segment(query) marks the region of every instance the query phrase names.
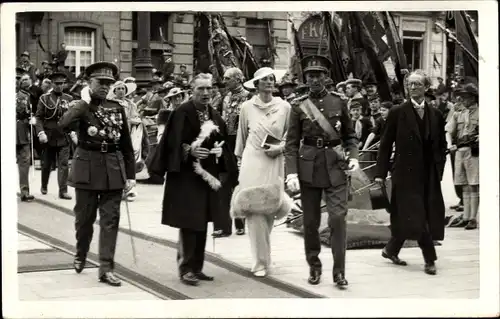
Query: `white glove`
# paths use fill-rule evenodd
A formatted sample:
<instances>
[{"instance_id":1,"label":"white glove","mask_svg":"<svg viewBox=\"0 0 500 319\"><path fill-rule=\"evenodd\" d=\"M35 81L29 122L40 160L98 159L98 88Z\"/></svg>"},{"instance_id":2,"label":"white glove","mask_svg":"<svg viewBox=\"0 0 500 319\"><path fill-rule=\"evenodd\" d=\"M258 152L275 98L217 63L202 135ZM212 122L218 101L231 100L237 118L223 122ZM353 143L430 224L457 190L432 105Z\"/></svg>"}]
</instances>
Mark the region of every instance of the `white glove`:
<instances>
[{"instance_id":1,"label":"white glove","mask_svg":"<svg viewBox=\"0 0 500 319\"><path fill-rule=\"evenodd\" d=\"M70 137L74 144L77 145L78 143L78 138L76 132L72 131L70 134Z\"/></svg>"},{"instance_id":2,"label":"white glove","mask_svg":"<svg viewBox=\"0 0 500 319\"><path fill-rule=\"evenodd\" d=\"M224 141L223 141L219 143L216 142L214 145L214 146L215 147L210 150L210 154L213 154L218 158L223 155L222 154L223 150L222 151L222 146L224 143Z\"/></svg>"},{"instance_id":3,"label":"white glove","mask_svg":"<svg viewBox=\"0 0 500 319\"><path fill-rule=\"evenodd\" d=\"M136 185L136 180L134 179L128 179L125 186L124 191L126 193L130 192L131 188L132 190Z\"/></svg>"},{"instance_id":4,"label":"white glove","mask_svg":"<svg viewBox=\"0 0 500 319\"><path fill-rule=\"evenodd\" d=\"M86 103L90 103L91 99L90 94L90 88L91 87L87 86L83 88L80 93L81 97L81 100L85 101Z\"/></svg>"},{"instance_id":5,"label":"white glove","mask_svg":"<svg viewBox=\"0 0 500 319\"><path fill-rule=\"evenodd\" d=\"M349 163L348 165L349 169L348 172L353 172L358 169L359 169L359 163L357 159L349 159Z\"/></svg>"},{"instance_id":6,"label":"white glove","mask_svg":"<svg viewBox=\"0 0 500 319\"><path fill-rule=\"evenodd\" d=\"M48 138L44 132L40 132L38 136L40 142L42 143L46 143L48 142Z\"/></svg>"},{"instance_id":7,"label":"white glove","mask_svg":"<svg viewBox=\"0 0 500 319\"><path fill-rule=\"evenodd\" d=\"M300 185L299 180L297 174L289 174L286 179L287 188L294 193L300 191Z\"/></svg>"},{"instance_id":8,"label":"white glove","mask_svg":"<svg viewBox=\"0 0 500 319\"><path fill-rule=\"evenodd\" d=\"M36 125L36 118L32 116L29 121L29 124L32 125Z\"/></svg>"}]
</instances>

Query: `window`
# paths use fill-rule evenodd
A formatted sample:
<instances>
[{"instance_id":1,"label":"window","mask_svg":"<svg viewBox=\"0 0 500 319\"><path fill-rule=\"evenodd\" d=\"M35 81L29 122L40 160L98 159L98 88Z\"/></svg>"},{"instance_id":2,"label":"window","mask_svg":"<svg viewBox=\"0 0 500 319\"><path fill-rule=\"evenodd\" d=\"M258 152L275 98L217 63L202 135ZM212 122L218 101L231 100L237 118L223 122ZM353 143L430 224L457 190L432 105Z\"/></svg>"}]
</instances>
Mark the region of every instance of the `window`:
<instances>
[{"instance_id":1,"label":"window","mask_svg":"<svg viewBox=\"0 0 500 319\"><path fill-rule=\"evenodd\" d=\"M95 46L95 32L93 29L85 28L75 28L69 27L65 29L64 40L68 54L67 58L65 62L65 66L68 67L70 72L77 76L85 70L85 68L94 62Z\"/></svg>"},{"instance_id":2,"label":"window","mask_svg":"<svg viewBox=\"0 0 500 319\"><path fill-rule=\"evenodd\" d=\"M411 71L422 68L423 44L424 36L424 32L412 31L403 31L403 49L406 57L407 63Z\"/></svg>"},{"instance_id":3,"label":"window","mask_svg":"<svg viewBox=\"0 0 500 319\"><path fill-rule=\"evenodd\" d=\"M168 29L169 17L170 13L166 12L150 12L150 41L163 42L162 38L168 41ZM138 32L138 17L137 12L132 12L132 40L137 42Z\"/></svg>"},{"instance_id":4,"label":"window","mask_svg":"<svg viewBox=\"0 0 500 319\"><path fill-rule=\"evenodd\" d=\"M252 45L255 58L259 63L261 59L271 57L270 53L269 42L269 30L270 20L254 19L250 19L249 17L246 21L246 38L248 42Z\"/></svg>"}]
</instances>

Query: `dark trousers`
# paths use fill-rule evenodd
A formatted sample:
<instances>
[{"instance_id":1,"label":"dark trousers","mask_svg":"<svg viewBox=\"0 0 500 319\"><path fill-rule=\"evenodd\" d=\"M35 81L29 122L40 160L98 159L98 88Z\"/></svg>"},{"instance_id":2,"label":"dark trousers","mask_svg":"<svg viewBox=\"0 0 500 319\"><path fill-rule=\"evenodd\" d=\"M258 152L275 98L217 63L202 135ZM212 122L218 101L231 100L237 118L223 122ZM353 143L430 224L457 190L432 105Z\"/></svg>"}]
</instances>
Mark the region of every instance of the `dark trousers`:
<instances>
[{"instance_id":1,"label":"dark trousers","mask_svg":"<svg viewBox=\"0 0 500 319\"><path fill-rule=\"evenodd\" d=\"M424 260L427 263L431 263L437 260L437 256L432 237L430 233L426 229L422 234L419 240L418 239L418 244L422 251ZM392 256L398 256L399 253L406 239L395 238L397 237L392 236L389 241L385 248L387 253Z\"/></svg>"},{"instance_id":2,"label":"dark trousers","mask_svg":"<svg viewBox=\"0 0 500 319\"><path fill-rule=\"evenodd\" d=\"M75 214L76 246L76 256L81 259L86 258L93 235L93 225L96 219L98 208L100 216L99 257L100 263L99 278L105 273L114 269L114 257L120 217L120 206L123 190L99 191L79 189L75 189L76 201L74 209Z\"/></svg>"},{"instance_id":3,"label":"dark trousers","mask_svg":"<svg viewBox=\"0 0 500 319\"><path fill-rule=\"evenodd\" d=\"M305 246L306 259L311 270L317 270L321 271L322 265L319 256L321 249L321 244L319 234L319 229L321 221L321 202L323 191L328 213L328 223L331 233L330 242L334 261L333 274L345 273L346 234L346 222L348 190L346 185L326 188L320 188L310 187L301 183L301 200L303 213Z\"/></svg>"},{"instance_id":4,"label":"dark trousers","mask_svg":"<svg viewBox=\"0 0 500 319\"><path fill-rule=\"evenodd\" d=\"M189 272L197 273L202 272L204 260L207 232L206 230L202 231L197 231L189 229L179 229L179 236L177 260L180 277Z\"/></svg>"},{"instance_id":5,"label":"dark trousers","mask_svg":"<svg viewBox=\"0 0 500 319\"><path fill-rule=\"evenodd\" d=\"M46 189L49 181L50 174L52 170L53 165L57 162L57 173L58 177L59 193L66 193L67 191L68 170L69 170L68 166L70 149L69 146L56 147L48 146L43 151L41 186Z\"/></svg>"},{"instance_id":6,"label":"dark trousers","mask_svg":"<svg viewBox=\"0 0 500 319\"><path fill-rule=\"evenodd\" d=\"M455 191L457 196L460 200L460 205L463 205L463 190L462 185L454 185ZM454 152L450 152L451 165L452 169L453 178L454 180L455 170L455 157L456 153Z\"/></svg>"},{"instance_id":7,"label":"dark trousers","mask_svg":"<svg viewBox=\"0 0 500 319\"><path fill-rule=\"evenodd\" d=\"M16 145L16 157L18 168L19 180L19 184L21 195L29 194L30 191L29 186L29 173L31 158L31 153L30 144L23 145Z\"/></svg>"}]
</instances>

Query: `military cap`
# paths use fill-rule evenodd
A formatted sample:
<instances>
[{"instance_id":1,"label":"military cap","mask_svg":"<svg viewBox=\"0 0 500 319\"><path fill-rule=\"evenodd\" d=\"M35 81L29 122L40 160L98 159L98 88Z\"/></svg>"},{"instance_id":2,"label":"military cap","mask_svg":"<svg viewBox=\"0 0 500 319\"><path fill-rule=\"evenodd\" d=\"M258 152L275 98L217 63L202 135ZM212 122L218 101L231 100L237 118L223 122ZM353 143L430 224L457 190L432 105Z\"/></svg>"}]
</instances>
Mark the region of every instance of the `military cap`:
<instances>
[{"instance_id":1,"label":"military cap","mask_svg":"<svg viewBox=\"0 0 500 319\"><path fill-rule=\"evenodd\" d=\"M380 106L381 108L390 109L392 108L393 104L391 101L385 101L381 103Z\"/></svg>"},{"instance_id":2,"label":"military cap","mask_svg":"<svg viewBox=\"0 0 500 319\"><path fill-rule=\"evenodd\" d=\"M68 78L67 74L66 74L62 72L54 72L47 76L47 78L51 80L52 81L54 81L55 78L64 78L66 80Z\"/></svg>"},{"instance_id":3,"label":"military cap","mask_svg":"<svg viewBox=\"0 0 500 319\"><path fill-rule=\"evenodd\" d=\"M346 86L350 84L355 85L361 87L362 85L362 81L358 79L356 79L352 78L354 79L349 79L344 82Z\"/></svg>"},{"instance_id":4,"label":"military cap","mask_svg":"<svg viewBox=\"0 0 500 319\"><path fill-rule=\"evenodd\" d=\"M92 64L85 69L85 74L90 78L104 79L112 81L115 81L118 74L118 67L114 63L106 62L97 62Z\"/></svg>"},{"instance_id":5,"label":"military cap","mask_svg":"<svg viewBox=\"0 0 500 319\"><path fill-rule=\"evenodd\" d=\"M352 100L349 105L350 110L351 109L356 108L362 108L362 105L360 101L358 100Z\"/></svg>"},{"instance_id":6,"label":"military cap","mask_svg":"<svg viewBox=\"0 0 500 319\"><path fill-rule=\"evenodd\" d=\"M304 57L301 62L304 75L306 72L313 71L318 71L326 73L329 73L329 70L331 65L331 61L327 58L323 56L317 55L310 55L305 57Z\"/></svg>"},{"instance_id":7,"label":"military cap","mask_svg":"<svg viewBox=\"0 0 500 319\"><path fill-rule=\"evenodd\" d=\"M166 56L171 56L172 54L172 53L171 49L165 49L167 50L163 51L163 55Z\"/></svg>"}]
</instances>

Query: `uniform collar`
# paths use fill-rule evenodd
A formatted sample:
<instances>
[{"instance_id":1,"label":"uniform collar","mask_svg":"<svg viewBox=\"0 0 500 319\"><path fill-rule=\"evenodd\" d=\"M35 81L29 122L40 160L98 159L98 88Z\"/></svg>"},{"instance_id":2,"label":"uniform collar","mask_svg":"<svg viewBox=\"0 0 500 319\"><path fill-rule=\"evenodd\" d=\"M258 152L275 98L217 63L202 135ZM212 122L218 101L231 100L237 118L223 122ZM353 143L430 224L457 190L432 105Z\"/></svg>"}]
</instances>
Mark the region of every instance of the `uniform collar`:
<instances>
[{"instance_id":1,"label":"uniform collar","mask_svg":"<svg viewBox=\"0 0 500 319\"><path fill-rule=\"evenodd\" d=\"M321 98L325 97L328 93L329 92L325 89L327 88L323 88L323 90L319 92L316 93L316 92L309 91L309 97L314 98Z\"/></svg>"}]
</instances>

